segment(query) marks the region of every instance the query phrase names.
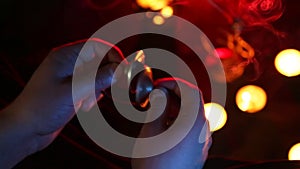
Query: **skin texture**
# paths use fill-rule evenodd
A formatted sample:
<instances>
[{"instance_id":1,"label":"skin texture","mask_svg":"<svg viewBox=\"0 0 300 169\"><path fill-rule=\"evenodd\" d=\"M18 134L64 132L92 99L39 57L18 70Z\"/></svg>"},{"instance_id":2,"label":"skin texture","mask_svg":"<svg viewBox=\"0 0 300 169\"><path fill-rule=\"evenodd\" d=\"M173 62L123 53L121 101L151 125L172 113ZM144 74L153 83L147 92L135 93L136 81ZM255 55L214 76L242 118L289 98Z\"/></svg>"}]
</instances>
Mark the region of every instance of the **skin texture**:
<instances>
[{"instance_id":1,"label":"skin texture","mask_svg":"<svg viewBox=\"0 0 300 169\"><path fill-rule=\"evenodd\" d=\"M80 41L74 43L68 44L53 50L35 72L21 94L17 97L15 101L0 113L0 164L1 168L11 168L27 156L43 149L49 145L57 136L63 128L75 114L75 109L82 109L87 111L96 104L91 101L92 95L94 91L91 84L85 84L84 80L76 94L75 100L72 99L72 77L74 66L80 51L83 46L85 41ZM132 159L133 168L140 169L149 169L176 168L180 169L187 168L201 168L205 161L210 143L210 136L208 127L206 134L207 141L201 144L198 142L200 133L206 121L204 117L203 103L201 98L201 104L196 122L194 126L186 138L175 147L166 153L153 157L141 159ZM86 42L88 49L84 60L78 60L79 64L78 71L82 74L82 78L86 77L85 75L90 72L89 65L94 64L95 56L104 55L105 49L110 49L97 72L95 86L97 91L102 91L109 87L114 81L113 77L114 71L118 65L124 58L119 49L100 39L91 39ZM156 87L165 89L168 95L172 93L171 102L180 99L180 93L175 81L184 84L185 88L183 92L197 92L201 93L198 88L180 79L160 79L154 83ZM165 129L166 121L176 107L176 104L168 104L162 119L151 125L144 125L140 135L147 135ZM182 160L183 156L186 160Z\"/></svg>"},{"instance_id":2,"label":"skin texture","mask_svg":"<svg viewBox=\"0 0 300 169\"><path fill-rule=\"evenodd\" d=\"M85 86L92 86L87 84L82 84L82 89L75 92L79 96L73 105L72 94L72 86L71 79L76 59L85 41L80 41L74 43L68 44L53 50L38 68L26 86L21 94L17 97L15 101L0 113L0 164L4 168L10 168L27 156L44 148L50 144L57 136L62 129L75 114L75 110L82 107L87 109L96 103L90 103L90 95L95 91ZM103 90L110 86L112 81L112 76L117 65L116 62L123 60L123 56L116 47L107 54L106 63L104 63L102 68L98 71L96 79L96 90ZM87 42L90 47L88 53L92 56L85 60L80 62L79 69L82 69L82 74L86 73L88 65L93 61L94 57L101 53L106 48L112 48L109 44L97 39L93 39Z\"/></svg>"},{"instance_id":3,"label":"skin texture","mask_svg":"<svg viewBox=\"0 0 300 169\"><path fill-rule=\"evenodd\" d=\"M210 132L207 121L204 115L203 103L203 99L201 97L201 101L199 109L197 118L192 128L185 138L177 145L175 147L164 153L159 155L147 158L138 158L132 160L132 169L163 169L167 168L186 169L186 168L193 169L198 169L202 168L205 161L207 157L208 150L211 144ZM165 78L159 79L155 82L155 87L163 90L169 99L164 113L162 118L154 123L149 123L144 125L140 133L140 137L146 136L152 133L159 133L165 131L167 122L174 117L174 112L178 111L179 106L180 94L182 92L188 93L189 92L188 96L192 95L192 93L198 92L200 95L202 97L201 93L197 87L181 79L175 78ZM183 91L180 91L176 83L181 83L183 86ZM199 142L199 137L204 137L206 141L202 143ZM158 100L160 96L156 96ZM189 99L187 98L181 98L184 99Z\"/></svg>"}]
</instances>

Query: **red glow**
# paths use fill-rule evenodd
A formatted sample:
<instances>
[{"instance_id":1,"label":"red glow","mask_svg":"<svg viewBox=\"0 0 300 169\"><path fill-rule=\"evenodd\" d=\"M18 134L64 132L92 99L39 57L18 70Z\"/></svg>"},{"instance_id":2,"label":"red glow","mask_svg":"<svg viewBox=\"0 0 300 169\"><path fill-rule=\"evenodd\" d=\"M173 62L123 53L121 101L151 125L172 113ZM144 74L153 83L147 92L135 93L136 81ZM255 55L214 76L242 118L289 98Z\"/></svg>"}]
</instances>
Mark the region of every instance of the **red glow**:
<instances>
[{"instance_id":1,"label":"red glow","mask_svg":"<svg viewBox=\"0 0 300 169\"><path fill-rule=\"evenodd\" d=\"M263 1L260 5L261 10L263 11L267 11L271 9L274 5L274 2L271 0L267 0Z\"/></svg>"},{"instance_id":2,"label":"red glow","mask_svg":"<svg viewBox=\"0 0 300 169\"><path fill-rule=\"evenodd\" d=\"M246 0L240 0L238 14L244 18L244 19L248 24L261 25L265 24L267 22L271 22L276 20L281 16L283 12L282 7L282 1L280 0L256 0L252 1Z\"/></svg>"},{"instance_id":3,"label":"red glow","mask_svg":"<svg viewBox=\"0 0 300 169\"><path fill-rule=\"evenodd\" d=\"M232 57L233 55L233 51L227 48L216 48L216 51L220 59L227 59Z\"/></svg>"},{"instance_id":4,"label":"red glow","mask_svg":"<svg viewBox=\"0 0 300 169\"><path fill-rule=\"evenodd\" d=\"M216 3L221 9L222 7L223 12L227 13L233 18L238 18L242 19L244 23L248 26L262 25L264 26L268 25L269 22L272 22L280 18L283 12L283 9L282 0L212 0L212 3Z\"/></svg>"}]
</instances>

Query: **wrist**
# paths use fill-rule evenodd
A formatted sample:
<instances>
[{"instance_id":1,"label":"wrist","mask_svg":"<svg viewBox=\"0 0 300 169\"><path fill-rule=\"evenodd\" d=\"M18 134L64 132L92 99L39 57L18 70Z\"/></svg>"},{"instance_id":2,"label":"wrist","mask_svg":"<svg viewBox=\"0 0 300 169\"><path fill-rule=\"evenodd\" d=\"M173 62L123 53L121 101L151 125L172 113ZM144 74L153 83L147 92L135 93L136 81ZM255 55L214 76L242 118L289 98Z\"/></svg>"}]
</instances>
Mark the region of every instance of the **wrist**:
<instances>
[{"instance_id":1,"label":"wrist","mask_svg":"<svg viewBox=\"0 0 300 169\"><path fill-rule=\"evenodd\" d=\"M24 122L24 118L20 115L21 113L16 111L11 106L0 112L0 154L1 158L0 161L0 165L4 168L10 168L22 160L27 156L36 152L37 148L37 144L34 138L33 133L28 125Z\"/></svg>"}]
</instances>

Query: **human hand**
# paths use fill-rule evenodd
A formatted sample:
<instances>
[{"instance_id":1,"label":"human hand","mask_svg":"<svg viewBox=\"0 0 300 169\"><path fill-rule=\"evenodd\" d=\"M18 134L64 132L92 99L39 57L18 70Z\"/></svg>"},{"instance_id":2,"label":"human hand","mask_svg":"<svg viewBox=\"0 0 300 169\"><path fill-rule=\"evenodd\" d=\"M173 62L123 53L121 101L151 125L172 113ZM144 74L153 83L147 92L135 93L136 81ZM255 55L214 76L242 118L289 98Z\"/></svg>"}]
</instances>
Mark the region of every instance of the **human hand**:
<instances>
[{"instance_id":1,"label":"human hand","mask_svg":"<svg viewBox=\"0 0 300 169\"><path fill-rule=\"evenodd\" d=\"M132 159L132 165L133 169L164 169L168 168L185 169L198 169L202 168L207 156L208 150L210 146L211 142L211 134L209 130L208 123L204 115L204 110L203 101L200 97L200 105L198 114L195 122L193 126L189 132L186 136L181 142L171 149L164 153L156 156L145 158L138 158ZM140 137L149 137L149 135L156 135L162 132L169 132L165 130L172 125L173 119L177 116L176 112L178 112L180 104L179 100L182 93L186 93L188 97L190 94L199 92L201 98L201 93L197 87L181 79L175 78L166 78L164 79L160 79L155 82L155 87L161 89L168 96L170 96L164 113L163 113L161 118L153 123L148 123L144 125L140 133ZM181 84L183 91L180 90L176 82ZM173 142L170 140L162 140L162 142ZM145 151L150 147L144 147ZM182 125L179 129L186 126ZM178 132L182 132L182 130L178 130ZM187 99L186 97L181 99Z\"/></svg>"},{"instance_id":2,"label":"human hand","mask_svg":"<svg viewBox=\"0 0 300 169\"><path fill-rule=\"evenodd\" d=\"M82 81L81 87L73 93L77 96L73 103L72 95L72 76L77 58L84 44L86 45L85 57L79 58L77 62L78 66L77 68L82 75L83 80L89 71L90 64L98 64L94 61L97 56L107 56L103 61L102 66L98 71L96 76L95 87L96 91L101 91L110 86L113 79L114 71L118 65L124 58L118 49L106 42L99 39L91 39L84 43L86 41L81 41L65 45L55 49L51 52L35 72L23 91L12 104L0 113L0 166L9 168L26 156L44 148L52 142L62 129L75 114L75 109L88 109L96 103L92 102L95 90L91 87L94 84L85 84L85 80ZM107 54L103 52L108 50L112 48Z\"/></svg>"}]
</instances>

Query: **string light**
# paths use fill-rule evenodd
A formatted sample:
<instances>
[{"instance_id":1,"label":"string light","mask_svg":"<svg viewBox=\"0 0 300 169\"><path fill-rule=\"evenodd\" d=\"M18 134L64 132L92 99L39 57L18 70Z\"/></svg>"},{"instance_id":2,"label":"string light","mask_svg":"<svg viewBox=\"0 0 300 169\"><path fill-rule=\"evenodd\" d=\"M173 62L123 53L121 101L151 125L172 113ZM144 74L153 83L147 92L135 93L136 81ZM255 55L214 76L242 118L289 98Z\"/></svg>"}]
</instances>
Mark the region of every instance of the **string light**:
<instances>
[{"instance_id":1,"label":"string light","mask_svg":"<svg viewBox=\"0 0 300 169\"><path fill-rule=\"evenodd\" d=\"M278 71L279 72L284 75L288 77L298 76L300 73L300 53L298 50L292 49L287 49L282 51L276 56L275 61L275 66Z\"/></svg>"},{"instance_id":2,"label":"string light","mask_svg":"<svg viewBox=\"0 0 300 169\"><path fill-rule=\"evenodd\" d=\"M207 119L209 122L210 129L211 131L215 131L219 130L226 124L227 118L227 114L224 108L220 105L216 103L206 103L204 106L205 111L205 115Z\"/></svg>"},{"instance_id":3,"label":"string light","mask_svg":"<svg viewBox=\"0 0 300 169\"><path fill-rule=\"evenodd\" d=\"M164 18L168 18L172 16L174 11L173 12L173 8L169 6L167 6L163 8L160 13L161 13L161 14Z\"/></svg>"},{"instance_id":4,"label":"string light","mask_svg":"<svg viewBox=\"0 0 300 169\"><path fill-rule=\"evenodd\" d=\"M152 10L160 10L165 7L169 5L171 2L171 0L136 0L137 4L141 7L146 9L149 8Z\"/></svg>"},{"instance_id":5,"label":"string light","mask_svg":"<svg viewBox=\"0 0 300 169\"><path fill-rule=\"evenodd\" d=\"M165 23L165 19L161 16L159 15L157 15L153 17L153 23L157 25L161 25Z\"/></svg>"},{"instance_id":6,"label":"string light","mask_svg":"<svg viewBox=\"0 0 300 169\"><path fill-rule=\"evenodd\" d=\"M288 156L288 159L291 160L300 160L300 143L299 143L295 145L290 149Z\"/></svg>"},{"instance_id":7,"label":"string light","mask_svg":"<svg viewBox=\"0 0 300 169\"><path fill-rule=\"evenodd\" d=\"M136 1L139 6L143 8L147 8L151 5L150 4L149 0L138 0Z\"/></svg>"},{"instance_id":8,"label":"string light","mask_svg":"<svg viewBox=\"0 0 300 169\"><path fill-rule=\"evenodd\" d=\"M155 10L159 10L165 7L169 4L169 1L167 0L154 0L150 1L152 2L150 6L150 9Z\"/></svg>"},{"instance_id":9,"label":"string light","mask_svg":"<svg viewBox=\"0 0 300 169\"><path fill-rule=\"evenodd\" d=\"M233 51L228 48L216 48L216 52L217 52L219 58L222 59L227 59L233 57Z\"/></svg>"},{"instance_id":10,"label":"string light","mask_svg":"<svg viewBox=\"0 0 300 169\"><path fill-rule=\"evenodd\" d=\"M267 96L265 91L260 87L253 85L249 85L245 86L240 89L239 90L236 95L236 103L240 110L245 111L243 112L253 113L257 112L261 110L265 107L267 100Z\"/></svg>"}]
</instances>

